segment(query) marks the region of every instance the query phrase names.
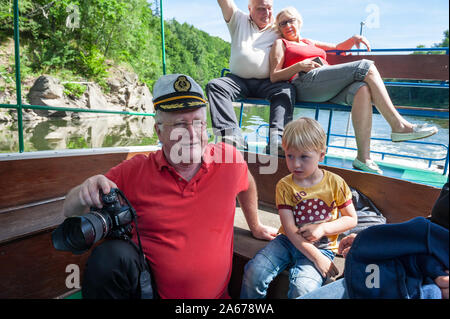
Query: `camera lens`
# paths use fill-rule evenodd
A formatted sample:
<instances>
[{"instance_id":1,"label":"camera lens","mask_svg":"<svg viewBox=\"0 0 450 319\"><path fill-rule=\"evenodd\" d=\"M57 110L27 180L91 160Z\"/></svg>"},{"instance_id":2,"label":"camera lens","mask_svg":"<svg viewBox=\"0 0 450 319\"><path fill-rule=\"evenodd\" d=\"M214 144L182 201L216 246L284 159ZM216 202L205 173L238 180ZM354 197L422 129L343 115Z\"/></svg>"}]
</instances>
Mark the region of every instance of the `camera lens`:
<instances>
[{"instance_id":1,"label":"camera lens","mask_svg":"<svg viewBox=\"0 0 450 319\"><path fill-rule=\"evenodd\" d=\"M76 254L80 254L86 251L95 243L107 235L111 228L112 222L108 214L104 214L96 212L92 212L83 216L67 218L52 234L52 239L54 247L58 250L71 251Z\"/></svg>"},{"instance_id":2,"label":"camera lens","mask_svg":"<svg viewBox=\"0 0 450 319\"><path fill-rule=\"evenodd\" d=\"M93 237L89 233L89 229L86 233L86 227L85 227L85 232L83 232L81 227L83 218L81 217L74 217L73 219L69 219L66 226L64 230L66 240L69 246L76 250L84 250L90 247L91 240L86 241L86 237Z\"/></svg>"}]
</instances>

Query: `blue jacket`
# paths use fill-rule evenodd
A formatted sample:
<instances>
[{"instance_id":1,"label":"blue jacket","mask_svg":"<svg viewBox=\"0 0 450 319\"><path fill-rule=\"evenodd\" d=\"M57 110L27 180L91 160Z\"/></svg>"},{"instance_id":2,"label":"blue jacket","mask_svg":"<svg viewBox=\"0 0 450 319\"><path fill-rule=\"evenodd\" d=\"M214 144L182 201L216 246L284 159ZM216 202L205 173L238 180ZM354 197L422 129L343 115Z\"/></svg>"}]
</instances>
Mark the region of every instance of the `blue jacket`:
<instances>
[{"instance_id":1,"label":"blue jacket","mask_svg":"<svg viewBox=\"0 0 450 319\"><path fill-rule=\"evenodd\" d=\"M434 283L433 279L438 276L448 274L444 271L449 268L449 230L421 217L417 217L407 222L396 224L389 224L373 226L361 231L355 239L346 258L345 267L345 280L350 298L420 299L441 298L440 289Z\"/></svg>"}]
</instances>

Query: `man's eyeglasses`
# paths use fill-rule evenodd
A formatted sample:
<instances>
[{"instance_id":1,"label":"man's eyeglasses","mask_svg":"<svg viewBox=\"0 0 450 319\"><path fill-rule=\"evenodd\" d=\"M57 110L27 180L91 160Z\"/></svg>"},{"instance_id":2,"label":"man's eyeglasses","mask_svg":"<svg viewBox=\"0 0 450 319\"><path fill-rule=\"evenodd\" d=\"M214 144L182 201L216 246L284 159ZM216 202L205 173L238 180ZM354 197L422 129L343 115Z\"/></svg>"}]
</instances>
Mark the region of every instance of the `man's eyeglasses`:
<instances>
[{"instance_id":1,"label":"man's eyeglasses","mask_svg":"<svg viewBox=\"0 0 450 319\"><path fill-rule=\"evenodd\" d=\"M287 20L286 20L279 23L279 26L282 28L286 27L289 23L291 25L295 23L297 20L296 18L292 18Z\"/></svg>"},{"instance_id":2,"label":"man's eyeglasses","mask_svg":"<svg viewBox=\"0 0 450 319\"><path fill-rule=\"evenodd\" d=\"M168 126L171 127L175 129L177 128L188 129L191 125L194 129L199 130L205 128L207 123L203 121L199 120L194 120L191 122L184 122L166 123L160 123L164 125L164 126Z\"/></svg>"}]
</instances>

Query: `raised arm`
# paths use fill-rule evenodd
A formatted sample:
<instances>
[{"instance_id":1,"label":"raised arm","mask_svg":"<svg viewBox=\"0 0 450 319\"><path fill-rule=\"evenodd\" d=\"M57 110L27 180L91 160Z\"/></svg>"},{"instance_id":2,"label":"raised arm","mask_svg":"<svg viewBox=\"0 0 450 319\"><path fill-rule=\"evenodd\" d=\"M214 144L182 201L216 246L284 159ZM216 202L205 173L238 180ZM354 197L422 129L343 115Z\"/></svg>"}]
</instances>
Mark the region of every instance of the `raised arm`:
<instances>
[{"instance_id":1,"label":"raised arm","mask_svg":"<svg viewBox=\"0 0 450 319\"><path fill-rule=\"evenodd\" d=\"M371 51L371 49L369 41L363 36L358 35L354 35L348 39L338 44L329 43L317 41L315 40L311 40L316 46L326 51L329 50L350 50L355 44L357 48L359 48L361 44L365 45L368 51Z\"/></svg>"},{"instance_id":2,"label":"raised arm","mask_svg":"<svg viewBox=\"0 0 450 319\"><path fill-rule=\"evenodd\" d=\"M368 51L371 51L371 49L369 41L363 36L357 35L355 35L343 42L338 44L336 47L339 50L348 50L355 46L359 49L361 44L365 45Z\"/></svg>"},{"instance_id":3,"label":"raised arm","mask_svg":"<svg viewBox=\"0 0 450 319\"><path fill-rule=\"evenodd\" d=\"M234 2L234 0L217 0L219 5L221 9L223 14L224 20L228 23L233 15L234 12L237 8Z\"/></svg>"}]
</instances>

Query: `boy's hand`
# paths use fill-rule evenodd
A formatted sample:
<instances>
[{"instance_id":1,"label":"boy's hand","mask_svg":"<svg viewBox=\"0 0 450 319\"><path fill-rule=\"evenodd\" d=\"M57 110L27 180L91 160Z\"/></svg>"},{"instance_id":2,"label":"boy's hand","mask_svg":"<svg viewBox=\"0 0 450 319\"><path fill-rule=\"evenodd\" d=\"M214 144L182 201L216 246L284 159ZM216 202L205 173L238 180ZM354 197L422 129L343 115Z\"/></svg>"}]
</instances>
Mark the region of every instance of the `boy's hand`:
<instances>
[{"instance_id":1,"label":"boy's hand","mask_svg":"<svg viewBox=\"0 0 450 319\"><path fill-rule=\"evenodd\" d=\"M339 272L337 268L333 262L328 258L322 254L320 252L320 256L316 259L318 260L314 260L314 264L316 268L322 276L324 278L332 277L336 276L340 273Z\"/></svg>"},{"instance_id":2,"label":"boy's hand","mask_svg":"<svg viewBox=\"0 0 450 319\"><path fill-rule=\"evenodd\" d=\"M352 245L355 238L356 238L357 234L353 233L345 237L340 241L338 249L338 253L343 255L344 259L345 258Z\"/></svg>"},{"instance_id":3,"label":"boy's hand","mask_svg":"<svg viewBox=\"0 0 450 319\"><path fill-rule=\"evenodd\" d=\"M442 297L442 299L449 299L449 275L445 276L440 276L436 277L434 281L435 281L436 285L441 289ZM446 269L447 274L449 273L448 269L447 271Z\"/></svg>"},{"instance_id":4,"label":"boy's hand","mask_svg":"<svg viewBox=\"0 0 450 319\"><path fill-rule=\"evenodd\" d=\"M324 236L325 236L325 234L322 223L318 224L309 224L301 226L297 232L299 234L306 240L310 242L314 242L317 241Z\"/></svg>"}]
</instances>

